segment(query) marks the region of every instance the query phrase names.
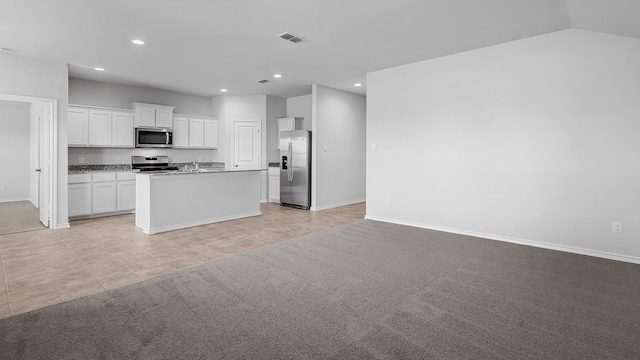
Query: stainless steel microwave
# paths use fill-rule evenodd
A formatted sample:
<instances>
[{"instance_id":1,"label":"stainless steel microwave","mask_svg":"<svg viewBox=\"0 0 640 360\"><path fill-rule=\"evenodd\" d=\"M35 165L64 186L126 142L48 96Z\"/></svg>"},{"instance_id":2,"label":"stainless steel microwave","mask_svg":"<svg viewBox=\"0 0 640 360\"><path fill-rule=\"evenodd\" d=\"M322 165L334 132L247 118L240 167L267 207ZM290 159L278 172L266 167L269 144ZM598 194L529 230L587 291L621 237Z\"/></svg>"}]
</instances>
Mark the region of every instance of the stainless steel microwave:
<instances>
[{"instance_id":1,"label":"stainless steel microwave","mask_svg":"<svg viewBox=\"0 0 640 360\"><path fill-rule=\"evenodd\" d=\"M173 133L171 129L163 128L135 128L135 148L169 148L173 146Z\"/></svg>"}]
</instances>

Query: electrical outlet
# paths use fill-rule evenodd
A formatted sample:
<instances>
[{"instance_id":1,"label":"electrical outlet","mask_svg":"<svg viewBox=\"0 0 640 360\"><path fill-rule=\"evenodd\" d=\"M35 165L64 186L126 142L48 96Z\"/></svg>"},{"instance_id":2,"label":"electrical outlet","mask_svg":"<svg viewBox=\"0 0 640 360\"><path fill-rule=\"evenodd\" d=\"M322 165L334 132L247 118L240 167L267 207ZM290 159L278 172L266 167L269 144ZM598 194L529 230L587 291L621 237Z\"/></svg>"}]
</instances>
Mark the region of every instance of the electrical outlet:
<instances>
[{"instance_id":1,"label":"electrical outlet","mask_svg":"<svg viewBox=\"0 0 640 360\"><path fill-rule=\"evenodd\" d=\"M374 151L378 150L377 149L377 144L375 143L374 142L371 146L371 150Z\"/></svg>"},{"instance_id":2,"label":"electrical outlet","mask_svg":"<svg viewBox=\"0 0 640 360\"><path fill-rule=\"evenodd\" d=\"M385 203L386 205L390 205L390 197L386 197L385 199Z\"/></svg>"},{"instance_id":3,"label":"electrical outlet","mask_svg":"<svg viewBox=\"0 0 640 360\"><path fill-rule=\"evenodd\" d=\"M623 232L623 223L621 222L614 221L612 224L612 229L613 233L617 233L622 234Z\"/></svg>"},{"instance_id":4,"label":"electrical outlet","mask_svg":"<svg viewBox=\"0 0 640 360\"><path fill-rule=\"evenodd\" d=\"M119 163L121 162L121 158L117 156L116 157L116 163L120 164Z\"/></svg>"},{"instance_id":5,"label":"electrical outlet","mask_svg":"<svg viewBox=\"0 0 640 360\"><path fill-rule=\"evenodd\" d=\"M80 164L84 164L84 157L79 157L78 162Z\"/></svg>"},{"instance_id":6,"label":"electrical outlet","mask_svg":"<svg viewBox=\"0 0 640 360\"><path fill-rule=\"evenodd\" d=\"M0 184L0 190L7 190L7 186L6 184L2 184L1 186Z\"/></svg>"}]
</instances>

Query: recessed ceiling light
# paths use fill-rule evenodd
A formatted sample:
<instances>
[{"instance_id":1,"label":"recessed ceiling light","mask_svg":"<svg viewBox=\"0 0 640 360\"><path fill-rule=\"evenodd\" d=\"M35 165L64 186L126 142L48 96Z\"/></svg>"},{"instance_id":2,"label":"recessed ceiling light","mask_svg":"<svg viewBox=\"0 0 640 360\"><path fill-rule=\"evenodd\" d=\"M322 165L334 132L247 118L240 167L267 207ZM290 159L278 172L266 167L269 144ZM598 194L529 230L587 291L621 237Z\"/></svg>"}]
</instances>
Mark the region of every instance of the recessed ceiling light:
<instances>
[{"instance_id":1,"label":"recessed ceiling light","mask_svg":"<svg viewBox=\"0 0 640 360\"><path fill-rule=\"evenodd\" d=\"M137 39L135 39L131 41L133 44L140 45L144 45L145 43L144 41Z\"/></svg>"},{"instance_id":2,"label":"recessed ceiling light","mask_svg":"<svg viewBox=\"0 0 640 360\"><path fill-rule=\"evenodd\" d=\"M221 92L226 92L229 90L225 89L220 89Z\"/></svg>"},{"instance_id":3,"label":"recessed ceiling light","mask_svg":"<svg viewBox=\"0 0 640 360\"><path fill-rule=\"evenodd\" d=\"M280 74L274 74L273 77L276 78L282 78L282 75Z\"/></svg>"},{"instance_id":4,"label":"recessed ceiling light","mask_svg":"<svg viewBox=\"0 0 640 360\"><path fill-rule=\"evenodd\" d=\"M105 71L105 69L100 67L95 67L94 70L99 71Z\"/></svg>"},{"instance_id":5,"label":"recessed ceiling light","mask_svg":"<svg viewBox=\"0 0 640 360\"><path fill-rule=\"evenodd\" d=\"M354 86L359 87L363 85L360 83L355 83Z\"/></svg>"}]
</instances>

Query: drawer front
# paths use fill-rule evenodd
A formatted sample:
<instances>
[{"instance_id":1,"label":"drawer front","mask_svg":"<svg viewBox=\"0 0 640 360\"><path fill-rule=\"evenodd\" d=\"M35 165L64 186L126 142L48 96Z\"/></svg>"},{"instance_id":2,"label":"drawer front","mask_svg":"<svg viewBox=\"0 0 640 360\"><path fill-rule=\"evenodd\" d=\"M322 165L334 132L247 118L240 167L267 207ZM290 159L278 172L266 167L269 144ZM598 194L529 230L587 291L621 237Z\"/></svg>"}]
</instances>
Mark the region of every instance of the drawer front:
<instances>
[{"instance_id":1,"label":"drawer front","mask_svg":"<svg viewBox=\"0 0 640 360\"><path fill-rule=\"evenodd\" d=\"M116 181L116 173L112 172L106 172L104 173L93 173L92 176L93 182Z\"/></svg>"},{"instance_id":2,"label":"drawer front","mask_svg":"<svg viewBox=\"0 0 640 360\"><path fill-rule=\"evenodd\" d=\"M80 183L86 183L91 182L91 174L89 173L83 173L79 174L69 174L68 177L68 182L69 184Z\"/></svg>"},{"instance_id":3,"label":"drawer front","mask_svg":"<svg viewBox=\"0 0 640 360\"><path fill-rule=\"evenodd\" d=\"M118 172L117 175L117 180L135 180L135 173L131 172Z\"/></svg>"}]
</instances>

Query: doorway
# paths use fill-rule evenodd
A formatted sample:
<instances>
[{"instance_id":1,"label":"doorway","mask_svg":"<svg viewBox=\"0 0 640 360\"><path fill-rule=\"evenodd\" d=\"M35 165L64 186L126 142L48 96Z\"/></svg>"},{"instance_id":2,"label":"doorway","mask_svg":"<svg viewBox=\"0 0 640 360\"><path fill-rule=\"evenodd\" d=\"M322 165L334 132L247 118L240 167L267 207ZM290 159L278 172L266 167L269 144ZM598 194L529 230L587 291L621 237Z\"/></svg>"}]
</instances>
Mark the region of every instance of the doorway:
<instances>
[{"instance_id":1,"label":"doorway","mask_svg":"<svg viewBox=\"0 0 640 360\"><path fill-rule=\"evenodd\" d=\"M55 185L56 167L55 146L57 142L54 136L56 129L57 100L16 95L0 94L0 126L3 138L0 144L0 151L9 156L4 156L0 164L4 170L0 176L0 212L2 216L0 223L0 234L37 230L49 227L54 229L55 219Z\"/></svg>"}]
</instances>

